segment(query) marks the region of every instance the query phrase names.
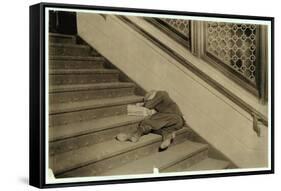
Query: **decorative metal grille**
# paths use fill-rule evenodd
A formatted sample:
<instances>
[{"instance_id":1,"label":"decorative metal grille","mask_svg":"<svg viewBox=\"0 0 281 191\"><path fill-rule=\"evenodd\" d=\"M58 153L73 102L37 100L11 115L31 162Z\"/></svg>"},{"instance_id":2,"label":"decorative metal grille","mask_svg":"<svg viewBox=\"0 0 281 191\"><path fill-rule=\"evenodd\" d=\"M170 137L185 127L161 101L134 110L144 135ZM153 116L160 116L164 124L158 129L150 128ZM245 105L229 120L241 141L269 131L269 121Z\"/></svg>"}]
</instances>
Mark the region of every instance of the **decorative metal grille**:
<instances>
[{"instance_id":1,"label":"decorative metal grille","mask_svg":"<svg viewBox=\"0 0 281 191\"><path fill-rule=\"evenodd\" d=\"M177 19L170 19L166 18L161 20L163 20L163 21L172 27L185 36L189 39L190 39L190 24L189 20Z\"/></svg>"},{"instance_id":2,"label":"decorative metal grille","mask_svg":"<svg viewBox=\"0 0 281 191\"><path fill-rule=\"evenodd\" d=\"M219 22L207 22L206 33L206 51L221 61L235 71L242 75L248 80L255 85L255 75L257 63L256 58L257 44L257 29L256 25L244 24L238 24Z\"/></svg>"}]
</instances>

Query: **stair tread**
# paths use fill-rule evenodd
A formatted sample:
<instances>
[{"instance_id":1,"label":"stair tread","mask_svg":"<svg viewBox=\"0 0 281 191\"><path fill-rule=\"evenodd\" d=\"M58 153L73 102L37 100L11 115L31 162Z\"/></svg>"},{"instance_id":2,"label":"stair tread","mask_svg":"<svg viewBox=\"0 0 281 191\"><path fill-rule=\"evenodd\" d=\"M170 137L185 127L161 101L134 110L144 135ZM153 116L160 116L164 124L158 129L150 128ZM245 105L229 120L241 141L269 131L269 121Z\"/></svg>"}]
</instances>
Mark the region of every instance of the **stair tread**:
<instances>
[{"instance_id":1,"label":"stair tread","mask_svg":"<svg viewBox=\"0 0 281 191\"><path fill-rule=\"evenodd\" d=\"M135 116L121 115L117 115L119 116L114 116L97 119L87 121L72 123L70 124L57 126L49 129L49 141L56 141L71 137L82 135L99 131L112 128L139 122L143 119L143 117Z\"/></svg>"},{"instance_id":2,"label":"stair tread","mask_svg":"<svg viewBox=\"0 0 281 191\"><path fill-rule=\"evenodd\" d=\"M138 174L151 173L153 172L153 168L157 168L160 170L164 169L181 161L191 156L208 148L206 144L198 143L186 140L185 142L175 145L171 147L167 150L163 152L159 152L148 156L129 163L117 168L115 168L102 174L103 175L117 175L123 174L121 175L130 174Z\"/></svg>"},{"instance_id":3,"label":"stair tread","mask_svg":"<svg viewBox=\"0 0 281 191\"><path fill-rule=\"evenodd\" d=\"M70 44L66 43L49 43L49 47L58 47L73 48L80 48L89 49L91 48L87 45L77 44L72 44L68 43Z\"/></svg>"},{"instance_id":4,"label":"stair tread","mask_svg":"<svg viewBox=\"0 0 281 191\"><path fill-rule=\"evenodd\" d=\"M215 159L211 158L207 158L197 163L186 169L186 171L193 171L210 170L215 170L224 169L228 167L229 166L229 162L222 160Z\"/></svg>"},{"instance_id":5,"label":"stair tread","mask_svg":"<svg viewBox=\"0 0 281 191\"><path fill-rule=\"evenodd\" d=\"M79 84L61 85L54 85L50 86L49 93L61 92L74 91L86 90L99 89L113 88L117 88L134 87L135 85L136 84L129 82L106 82L108 83L103 83L85 84Z\"/></svg>"},{"instance_id":6,"label":"stair tread","mask_svg":"<svg viewBox=\"0 0 281 191\"><path fill-rule=\"evenodd\" d=\"M68 38L72 38L77 37L75 35L71 35L58 33L50 33L49 31L49 36L60 37Z\"/></svg>"},{"instance_id":7,"label":"stair tread","mask_svg":"<svg viewBox=\"0 0 281 191\"><path fill-rule=\"evenodd\" d=\"M104 57L100 56L67 56L51 55L53 56L49 56L49 60L86 60L101 61L105 61L106 59Z\"/></svg>"},{"instance_id":8,"label":"stair tread","mask_svg":"<svg viewBox=\"0 0 281 191\"><path fill-rule=\"evenodd\" d=\"M49 72L49 74L84 74L101 73L107 73L118 74L119 72L118 70L114 69L51 69Z\"/></svg>"},{"instance_id":9,"label":"stair tread","mask_svg":"<svg viewBox=\"0 0 281 191\"><path fill-rule=\"evenodd\" d=\"M139 141L135 143L129 142L120 142L114 139L105 142L99 143L73 150L58 154L51 157L54 166L52 167L56 174L62 173L74 169L108 158L112 157L119 154L140 148L147 145L162 141L162 137L159 135L150 133L150 134L141 137ZM185 133L189 131L189 128L182 128L176 132L177 135ZM111 148L107 149L104 148Z\"/></svg>"},{"instance_id":10,"label":"stair tread","mask_svg":"<svg viewBox=\"0 0 281 191\"><path fill-rule=\"evenodd\" d=\"M134 96L125 96L114 98L98 99L82 101L73 102L67 103L53 104L51 105L49 110L49 114L54 114L67 112L83 110L85 109L98 108L108 106L120 105L134 103L143 101L143 97L142 96L138 96L132 95Z\"/></svg>"},{"instance_id":11,"label":"stair tread","mask_svg":"<svg viewBox=\"0 0 281 191\"><path fill-rule=\"evenodd\" d=\"M127 142L120 142L114 139L109 141L104 142L92 145L75 150L70 151L55 155L51 159L53 163L53 169L55 172L55 174L64 172L73 169L81 167L91 163L93 163L125 152L139 148L145 145L150 144L161 141L161 136L154 134L150 134L142 137L137 143Z\"/></svg>"}]
</instances>

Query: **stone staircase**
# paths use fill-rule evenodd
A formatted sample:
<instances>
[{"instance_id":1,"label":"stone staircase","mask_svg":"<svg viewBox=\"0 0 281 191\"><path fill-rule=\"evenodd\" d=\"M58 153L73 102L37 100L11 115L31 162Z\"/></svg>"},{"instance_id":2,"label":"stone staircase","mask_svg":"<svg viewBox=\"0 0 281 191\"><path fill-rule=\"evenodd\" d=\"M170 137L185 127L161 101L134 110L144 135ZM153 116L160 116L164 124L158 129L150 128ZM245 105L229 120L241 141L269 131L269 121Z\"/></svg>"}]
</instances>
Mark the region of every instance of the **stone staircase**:
<instances>
[{"instance_id":1,"label":"stone staircase","mask_svg":"<svg viewBox=\"0 0 281 191\"><path fill-rule=\"evenodd\" d=\"M229 162L208 157L208 145L192 141L194 134L191 129L186 127L178 131L176 138L171 147L167 150L163 152L158 152L158 148L161 143L161 136L156 134L150 134L142 137L139 142L135 143L127 142L119 142L114 138L118 133L134 131L142 118L133 116L127 116L126 105L139 102L143 99L142 95L136 95L136 84L132 82L120 80L120 70L105 67L109 62L97 52L87 45L77 43L76 36L56 34L49 34L49 144L49 165L57 178L68 177L99 176L129 174L152 173L154 166L158 168L160 172L169 172L223 169L229 167Z\"/></svg>"}]
</instances>

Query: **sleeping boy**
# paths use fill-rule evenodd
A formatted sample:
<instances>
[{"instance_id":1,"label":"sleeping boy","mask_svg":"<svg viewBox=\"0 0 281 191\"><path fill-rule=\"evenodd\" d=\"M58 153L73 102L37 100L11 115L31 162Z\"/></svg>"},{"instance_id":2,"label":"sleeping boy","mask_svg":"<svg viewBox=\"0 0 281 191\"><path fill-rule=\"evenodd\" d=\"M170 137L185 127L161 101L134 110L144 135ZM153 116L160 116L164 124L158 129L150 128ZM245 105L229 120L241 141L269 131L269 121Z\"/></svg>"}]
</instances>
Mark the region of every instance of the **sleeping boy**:
<instances>
[{"instance_id":1,"label":"sleeping boy","mask_svg":"<svg viewBox=\"0 0 281 191\"><path fill-rule=\"evenodd\" d=\"M184 125L184 121L183 116L179 108L173 100L171 99L166 91L160 91L152 90L146 94L144 98L144 102L140 103L137 103L138 106L142 106L157 112L152 112L152 115L146 117L139 123L136 131L132 133L127 134L123 133L118 134L116 138L120 141L126 141L137 142L143 134L145 135L153 131L162 134L163 140L160 146L160 151L168 148L172 142L175 137L175 131L181 129Z\"/></svg>"}]
</instances>

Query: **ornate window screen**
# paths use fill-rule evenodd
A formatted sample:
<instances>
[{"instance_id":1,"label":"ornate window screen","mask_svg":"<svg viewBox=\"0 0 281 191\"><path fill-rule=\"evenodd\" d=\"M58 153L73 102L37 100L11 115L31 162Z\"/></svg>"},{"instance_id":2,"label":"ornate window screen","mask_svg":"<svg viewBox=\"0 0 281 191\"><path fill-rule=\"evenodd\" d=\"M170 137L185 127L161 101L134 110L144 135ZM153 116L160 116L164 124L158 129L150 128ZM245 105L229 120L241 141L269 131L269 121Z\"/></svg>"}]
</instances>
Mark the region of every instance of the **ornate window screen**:
<instances>
[{"instance_id":1,"label":"ornate window screen","mask_svg":"<svg viewBox=\"0 0 281 191\"><path fill-rule=\"evenodd\" d=\"M206 53L207 53L213 56L230 69L241 76L252 85L256 86L256 76L258 64L257 61L257 44L258 34L257 36L258 29L256 25L244 24L238 24L219 22L206 22L205 33L206 39L205 43L206 47Z\"/></svg>"},{"instance_id":2,"label":"ornate window screen","mask_svg":"<svg viewBox=\"0 0 281 191\"><path fill-rule=\"evenodd\" d=\"M158 18L153 21L154 20L148 20L153 24L160 29L176 40L181 44L189 49L190 49L191 45L191 20L178 19L162 18ZM154 22L155 20L156 22L156 23Z\"/></svg>"},{"instance_id":3,"label":"ornate window screen","mask_svg":"<svg viewBox=\"0 0 281 191\"><path fill-rule=\"evenodd\" d=\"M175 29L183 35L189 38L190 40L190 20L176 19L172 19L164 18L166 19L162 19L162 20Z\"/></svg>"}]
</instances>

